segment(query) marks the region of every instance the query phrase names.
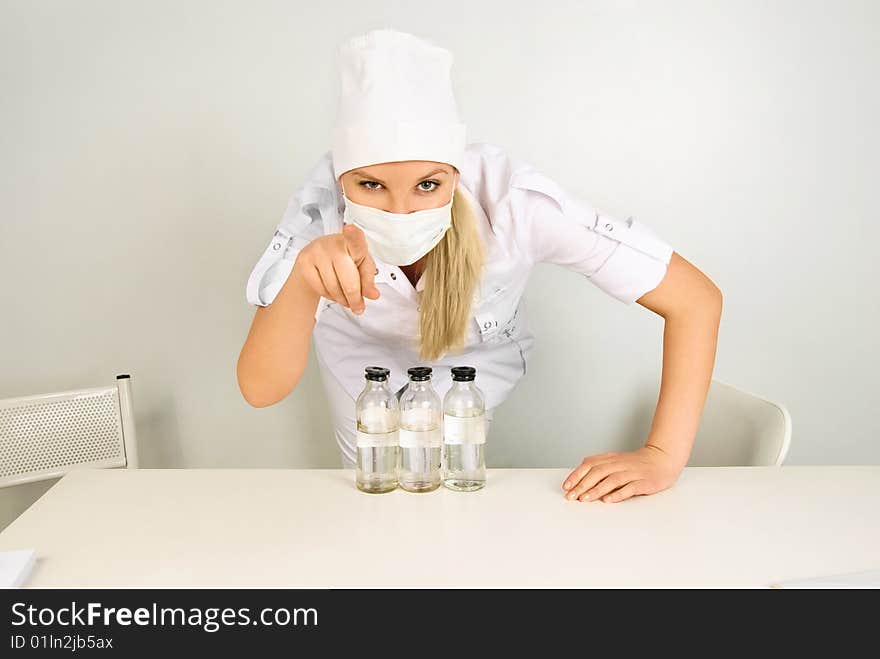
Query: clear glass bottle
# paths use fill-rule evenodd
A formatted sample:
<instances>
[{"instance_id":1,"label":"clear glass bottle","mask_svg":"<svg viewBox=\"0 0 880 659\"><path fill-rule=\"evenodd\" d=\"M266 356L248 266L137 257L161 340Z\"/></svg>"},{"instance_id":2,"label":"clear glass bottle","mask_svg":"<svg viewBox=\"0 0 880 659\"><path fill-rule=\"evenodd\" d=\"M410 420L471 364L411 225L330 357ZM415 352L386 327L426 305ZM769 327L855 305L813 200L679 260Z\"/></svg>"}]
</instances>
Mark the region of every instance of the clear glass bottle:
<instances>
[{"instance_id":1,"label":"clear glass bottle","mask_svg":"<svg viewBox=\"0 0 880 659\"><path fill-rule=\"evenodd\" d=\"M485 400L481 391L474 383L476 372L474 367L460 366L451 369L453 383L443 400L443 430L444 464L443 483L445 487L459 491L473 491L483 488L486 483L485 450L486 432Z\"/></svg>"},{"instance_id":2,"label":"clear glass bottle","mask_svg":"<svg viewBox=\"0 0 880 659\"><path fill-rule=\"evenodd\" d=\"M440 486L441 476L440 469L442 436L440 428L442 411L441 400L431 384L432 369L428 367L414 367L408 369L409 383L400 398L400 460L399 483L401 488L411 492L426 492L435 490Z\"/></svg>"},{"instance_id":3,"label":"clear glass bottle","mask_svg":"<svg viewBox=\"0 0 880 659\"><path fill-rule=\"evenodd\" d=\"M369 493L382 493L394 490L398 485L398 449L399 407L396 396L388 386L389 368L371 366L365 369L365 386L356 401L357 430L356 434L357 454L356 485L361 491Z\"/></svg>"}]
</instances>

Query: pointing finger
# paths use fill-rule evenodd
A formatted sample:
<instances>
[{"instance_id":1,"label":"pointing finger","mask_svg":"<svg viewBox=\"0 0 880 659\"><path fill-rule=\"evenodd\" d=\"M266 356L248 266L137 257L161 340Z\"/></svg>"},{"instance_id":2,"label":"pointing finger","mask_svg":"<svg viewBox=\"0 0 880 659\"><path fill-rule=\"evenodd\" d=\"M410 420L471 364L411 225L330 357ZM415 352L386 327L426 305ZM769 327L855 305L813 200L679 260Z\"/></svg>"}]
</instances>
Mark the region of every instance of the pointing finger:
<instances>
[{"instance_id":1,"label":"pointing finger","mask_svg":"<svg viewBox=\"0 0 880 659\"><path fill-rule=\"evenodd\" d=\"M354 225L348 224L343 227L343 234L347 250L359 272L361 294L371 299L377 299L380 294L374 283L376 272L375 262L369 253L365 235L361 229Z\"/></svg>"}]
</instances>

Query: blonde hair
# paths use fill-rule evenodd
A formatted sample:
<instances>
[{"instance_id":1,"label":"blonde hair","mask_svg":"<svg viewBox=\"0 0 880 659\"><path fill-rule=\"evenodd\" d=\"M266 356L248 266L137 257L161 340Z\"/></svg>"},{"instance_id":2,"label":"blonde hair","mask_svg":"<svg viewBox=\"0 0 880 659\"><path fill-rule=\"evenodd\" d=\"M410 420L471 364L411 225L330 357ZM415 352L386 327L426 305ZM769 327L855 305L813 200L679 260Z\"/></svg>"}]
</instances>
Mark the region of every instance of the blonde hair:
<instances>
[{"instance_id":1,"label":"blonde hair","mask_svg":"<svg viewBox=\"0 0 880 659\"><path fill-rule=\"evenodd\" d=\"M442 239L428 254L423 275L425 283L420 300L420 333L421 337L420 360L433 361L448 351L464 346L469 325L473 293L480 277L485 254L477 226L475 212L467 198L456 188L453 198L451 226Z\"/></svg>"}]
</instances>

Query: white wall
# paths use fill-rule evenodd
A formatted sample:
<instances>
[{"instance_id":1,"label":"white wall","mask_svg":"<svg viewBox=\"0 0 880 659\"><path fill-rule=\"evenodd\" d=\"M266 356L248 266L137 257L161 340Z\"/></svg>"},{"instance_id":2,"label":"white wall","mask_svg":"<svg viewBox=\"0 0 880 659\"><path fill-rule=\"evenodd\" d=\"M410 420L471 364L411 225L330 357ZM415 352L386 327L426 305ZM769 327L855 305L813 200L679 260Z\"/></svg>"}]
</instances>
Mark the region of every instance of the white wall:
<instances>
[{"instance_id":1,"label":"white wall","mask_svg":"<svg viewBox=\"0 0 880 659\"><path fill-rule=\"evenodd\" d=\"M222 2L4 1L0 5L0 204L0 309L0 398L110 383L119 372L131 372L144 467L337 467L337 455L314 361L296 393L270 409L251 409L236 390L235 363L254 311L244 300L244 284L299 179L328 146L335 101L334 47L347 37L384 25L412 31L454 51L456 94L472 140L498 142L602 209L646 222L721 286L726 299L715 376L786 404L795 420L789 463L878 463L880 446L871 416L878 402L878 213L869 186L878 177L880 44L876 38L880 7L877 2L551 2L537 6L503 2ZM626 307L571 272L541 266L529 286L526 305L538 340L535 361L493 428L489 465L572 465L589 453L641 442L650 424L660 373L662 320L637 305ZM0 494L8 518L34 498L34 489Z\"/></svg>"}]
</instances>

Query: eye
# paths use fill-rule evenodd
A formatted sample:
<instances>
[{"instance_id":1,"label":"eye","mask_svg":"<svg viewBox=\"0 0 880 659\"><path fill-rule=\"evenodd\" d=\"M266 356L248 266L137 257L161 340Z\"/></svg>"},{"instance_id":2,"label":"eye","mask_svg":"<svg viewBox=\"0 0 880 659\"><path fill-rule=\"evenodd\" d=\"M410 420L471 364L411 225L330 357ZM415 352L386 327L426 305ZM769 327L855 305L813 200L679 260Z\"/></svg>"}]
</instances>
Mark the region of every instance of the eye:
<instances>
[{"instance_id":1,"label":"eye","mask_svg":"<svg viewBox=\"0 0 880 659\"><path fill-rule=\"evenodd\" d=\"M439 186L439 182L431 180L425 180L420 183L419 186L423 186L425 184L429 184L435 186L427 189L422 187L419 188L421 191L428 192L432 191Z\"/></svg>"},{"instance_id":2,"label":"eye","mask_svg":"<svg viewBox=\"0 0 880 659\"><path fill-rule=\"evenodd\" d=\"M382 185L377 182L373 181L366 180L361 182L358 184L370 190L377 190ZM377 186L379 187L370 187L373 185Z\"/></svg>"}]
</instances>

